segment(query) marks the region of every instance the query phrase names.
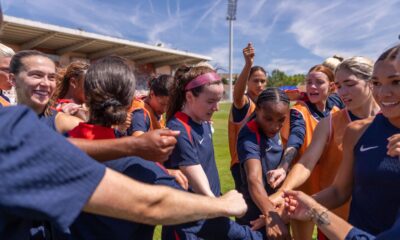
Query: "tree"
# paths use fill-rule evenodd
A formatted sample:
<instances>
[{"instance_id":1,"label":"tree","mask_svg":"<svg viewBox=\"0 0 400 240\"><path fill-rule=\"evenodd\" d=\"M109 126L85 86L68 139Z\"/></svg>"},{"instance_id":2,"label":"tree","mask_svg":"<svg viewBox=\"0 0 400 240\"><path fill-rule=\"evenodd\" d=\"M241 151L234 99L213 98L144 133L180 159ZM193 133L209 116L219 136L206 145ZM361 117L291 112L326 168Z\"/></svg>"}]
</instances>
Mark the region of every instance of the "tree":
<instances>
[{"instance_id":1,"label":"tree","mask_svg":"<svg viewBox=\"0 0 400 240\"><path fill-rule=\"evenodd\" d=\"M289 76L284 72L278 69L274 69L269 77L268 86L272 87L287 86L296 86L300 83L304 81L305 75L303 74L297 74Z\"/></svg>"}]
</instances>

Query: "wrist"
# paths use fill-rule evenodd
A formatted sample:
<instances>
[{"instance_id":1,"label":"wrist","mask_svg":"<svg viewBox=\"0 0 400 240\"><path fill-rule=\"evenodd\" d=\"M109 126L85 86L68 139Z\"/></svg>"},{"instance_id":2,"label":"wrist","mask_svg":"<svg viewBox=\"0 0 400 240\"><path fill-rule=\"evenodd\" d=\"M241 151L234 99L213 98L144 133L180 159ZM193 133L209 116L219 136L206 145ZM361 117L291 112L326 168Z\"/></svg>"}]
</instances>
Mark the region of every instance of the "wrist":
<instances>
[{"instance_id":1,"label":"wrist","mask_svg":"<svg viewBox=\"0 0 400 240\"><path fill-rule=\"evenodd\" d=\"M120 139L126 139L126 140L123 145L124 146L124 150L125 154L123 155L130 156L141 156L137 149L141 149L136 147L139 146L140 138L129 136L130 137L122 138Z\"/></svg>"},{"instance_id":2,"label":"wrist","mask_svg":"<svg viewBox=\"0 0 400 240\"><path fill-rule=\"evenodd\" d=\"M320 206L315 206L317 207L312 207L308 210L306 214L309 216L309 220L315 223L317 226L328 225L330 224L328 212L329 212L329 210L325 208Z\"/></svg>"}]
</instances>

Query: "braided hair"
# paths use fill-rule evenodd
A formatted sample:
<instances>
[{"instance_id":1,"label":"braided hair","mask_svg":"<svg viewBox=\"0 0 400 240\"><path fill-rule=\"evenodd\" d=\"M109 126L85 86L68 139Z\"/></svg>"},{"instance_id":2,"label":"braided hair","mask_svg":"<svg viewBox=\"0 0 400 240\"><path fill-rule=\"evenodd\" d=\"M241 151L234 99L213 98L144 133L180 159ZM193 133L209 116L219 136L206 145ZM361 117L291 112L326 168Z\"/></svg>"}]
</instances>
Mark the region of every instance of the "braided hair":
<instances>
[{"instance_id":1,"label":"braided hair","mask_svg":"<svg viewBox=\"0 0 400 240\"><path fill-rule=\"evenodd\" d=\"M290 100L286 93L278 88L274 87L270 87L261 92L261 93L258 97L256 103L257 108L259 108L261 107L263 103L268 102L277 102L275 103L281 102L285 103L288 105L290 104Z\"/></svg>"}]
</instances>

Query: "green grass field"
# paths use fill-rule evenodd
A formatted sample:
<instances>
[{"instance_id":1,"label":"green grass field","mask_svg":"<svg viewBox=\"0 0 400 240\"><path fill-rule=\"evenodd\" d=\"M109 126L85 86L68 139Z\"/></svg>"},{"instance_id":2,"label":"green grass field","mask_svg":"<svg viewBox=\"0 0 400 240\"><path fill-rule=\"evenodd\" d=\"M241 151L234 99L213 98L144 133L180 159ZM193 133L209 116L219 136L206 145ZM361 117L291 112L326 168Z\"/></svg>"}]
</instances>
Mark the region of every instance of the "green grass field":
<instances>
[{"instance_id":1,"label":"green grass field","mask_svg":"<svg viewBox=\"0 0 400 240\"><path fill-rule=\"evenodd\" d=\"M214 148L216 161L219 173L222 191L224 193L229 190L234 189L234 184L233 179L230 172L230 157L228 139L228 119L230 107L230 103L221 103L220 106L220 110L213 115L213 126L215 130L213 137ZM153 239L156 240L161 240L161 228L157 226ZM316 238L314 233L313 239Z\"/></svg>"}]
</instances>

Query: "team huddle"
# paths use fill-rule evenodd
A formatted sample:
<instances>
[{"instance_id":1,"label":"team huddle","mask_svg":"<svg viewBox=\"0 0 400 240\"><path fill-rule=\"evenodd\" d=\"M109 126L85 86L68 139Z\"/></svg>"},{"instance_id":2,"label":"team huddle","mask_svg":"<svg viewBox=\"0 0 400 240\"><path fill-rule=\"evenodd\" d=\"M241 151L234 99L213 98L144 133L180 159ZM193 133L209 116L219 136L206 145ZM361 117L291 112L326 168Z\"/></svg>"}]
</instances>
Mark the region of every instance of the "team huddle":
<instances>
[{"instance_id":1,"label":"team huddle","mask_svg":"<svg viewBox=\"0 0 400 240\"><path fill-rule=\"evenodd\" d=\"M305 78L305 94L292 97L279 88L269 87L267 73L261 66L254 66L255 48L249 43L243 50L245 64L234 87L233 100L227 125L231 159L230 168L236 189L223 195L214 152L212 118L224 93L223 83L219 74L209 64L183 65L176 69L173 75L160 75L149 80L147 96L135 96L135 77L131 62L119 56L107 56L91 63L73 62L61 69L44 53L34 50L15 51L0 43L0 88L7 91L14 85L17 96L17 106L11 106L7 97L0 91L0 179L0 239L152 239L156 225L162 225L162 239L312 239L314 228L318 227L318 239L400 239L400 194L395 190L400 184L400 44L384 51L375 62L365 57L333 58L310 68Z\"/></svg>"}]
</instances>

